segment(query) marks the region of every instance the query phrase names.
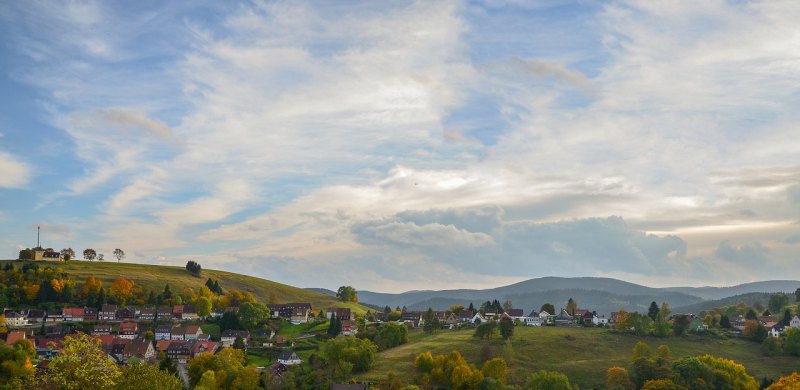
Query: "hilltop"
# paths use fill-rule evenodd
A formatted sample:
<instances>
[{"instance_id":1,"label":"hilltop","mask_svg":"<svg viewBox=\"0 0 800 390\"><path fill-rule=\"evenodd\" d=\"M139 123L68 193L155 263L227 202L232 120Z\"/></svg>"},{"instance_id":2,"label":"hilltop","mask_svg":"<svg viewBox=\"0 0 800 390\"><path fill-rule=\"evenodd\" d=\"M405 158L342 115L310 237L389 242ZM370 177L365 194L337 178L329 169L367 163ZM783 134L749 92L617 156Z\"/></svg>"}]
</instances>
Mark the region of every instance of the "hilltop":
<instances>
[{"instance_id":1,"label":"hilltop","mask_svg":"<svg viewBox=\"0 0 800 390\"><path fill-rule=\"evenodd\" d=\"M694 312L698 308L705 308L704 302L740 294L785 292L790 293L800 286L800 281L780 280L750 283L729 287L680 287L654 288L610 278L586 277L565 278L561 277L544 277L527 280L506 286L489 289L424 290L412 291L397 294L359 291L359 299L363 303L382 307L386 305L391 307L404 306L412 310L424 310L430 307L436 310L444 310L455 304L467 306L471 303L477 306L486 301L496 299L500 301L511 300L515 308L521 308L527 312L533 309L538 310L544 302L555 304L557 311L570 297L578 302L579 307L592 309L603 315L621 309L632 311L646 311L651 301L666 302L672 307L690 308Z\"/></svg>"},{"instance_id":2,"label":"hilltop","mask_svg":"<svg viewBox=\"0 0 800 390\"><path fill-rule=\"evenodd\" d=\"M82 283L90 274L100 279L108 285L119 277L124 277L133 281L137 285L141 285L156 291L162 290L167 283L173 291L180 291L185 287L199 288L208 278L217 279L223 289L234 289L252 292L259 302L268 302L271 294L279 302L309 302L315 309L333 306L342 307L347 307L356 312L362 314L366 312L367 308L358 304L341 302L332 296L255 277L223 271L203 269L200 277L196 277L190 274L184 267L111 262L69 261L60 263L38 262L44 266L53 266L61 268L77 281ZM6 262L11 260L4 260L0 263Z\"/></svg>"}]
</instances>

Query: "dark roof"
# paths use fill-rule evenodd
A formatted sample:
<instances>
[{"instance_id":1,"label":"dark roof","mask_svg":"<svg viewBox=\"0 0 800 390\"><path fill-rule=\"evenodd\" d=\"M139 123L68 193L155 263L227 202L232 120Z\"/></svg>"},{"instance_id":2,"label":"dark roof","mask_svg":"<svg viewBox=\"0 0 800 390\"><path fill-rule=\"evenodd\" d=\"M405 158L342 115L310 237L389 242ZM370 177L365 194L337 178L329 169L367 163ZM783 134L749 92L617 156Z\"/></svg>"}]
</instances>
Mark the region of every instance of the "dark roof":
<instances>
[{"instance_id":1,"label":"dark roof","mask_svg":"<svg viewBox=\"0 0 800 390\"><path fill-rule=\"evenodd\" d=\"M286 350L288 351L283 351L279 354L278 359L281 360L289 360L297 358L297 356L295 352L294 351L290 351Z\"/></svg>"},{"instance_id":2,"label":"dark roof","mask_svg":"<svg viewBox=\"0 0 800 390\"><path fill-rule=\"evenodd\" d=\"M367 390L368 388L366 384L333 384L331 388L331 390Z\"/></svg>"},{"instance_id":3,"label":"dark roof","mask_svg":"<svg viewBox=\"0 0 800 390\"><path fill-rule=\"evenodd\" d=\"M250 335L249 331L243 330L233 330L229 329L222 332L221 337L240 337L245 338L245 339L250 337Z\"/></svg>"},{"instance_id":4,"label":"dark roof","mask_svg":"<svg viewBox=\"0 0 800 390\"><path fill-rule=\"evenodd\" d=\"M505 312L510 316L519 317L525 316L524 315L524 313L523 309L511 309Z\"/></svg>"}]
</instances>

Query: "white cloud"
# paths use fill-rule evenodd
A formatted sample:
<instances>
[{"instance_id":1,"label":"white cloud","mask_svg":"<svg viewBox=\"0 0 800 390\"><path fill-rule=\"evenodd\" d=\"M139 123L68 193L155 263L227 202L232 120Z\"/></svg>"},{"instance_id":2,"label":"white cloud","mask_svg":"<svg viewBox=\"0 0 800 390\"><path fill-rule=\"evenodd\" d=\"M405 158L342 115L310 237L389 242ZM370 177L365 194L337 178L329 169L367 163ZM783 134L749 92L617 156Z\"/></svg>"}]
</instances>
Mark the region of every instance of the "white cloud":
<instances>
[{"instance_id":1,"label":"white cloud","mask_svg":"<svg viewBox=\"0 0 800 390\"><path fill-rule=\"evenodd\" d=\"M31 181L32 172L31 168L19 158L13 155L0 151L0 172L3 172L0 176L0 188L24 188Z\"/></svg>"}]
</instances>

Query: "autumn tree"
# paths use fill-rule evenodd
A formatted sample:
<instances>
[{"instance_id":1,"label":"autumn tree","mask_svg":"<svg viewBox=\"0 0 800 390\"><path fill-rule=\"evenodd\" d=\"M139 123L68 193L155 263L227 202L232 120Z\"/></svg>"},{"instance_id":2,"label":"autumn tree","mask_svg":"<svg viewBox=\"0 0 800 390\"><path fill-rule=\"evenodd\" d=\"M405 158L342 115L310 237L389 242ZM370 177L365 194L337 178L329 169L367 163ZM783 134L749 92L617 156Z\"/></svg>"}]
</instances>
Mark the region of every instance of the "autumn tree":
<instances>
[{"instance_id":1,"label":"autumn tree","mask_svg":"<svg viewBox=\"0 0 800 390\"><path fill-rule=\"evenodd\" d=\"M67 336L63 341L63 347L57 356L50 361L48 368L48 380L58 388L71 390L88 389L106 389L114 387L120 375L120 371L118 367L101 348L101 341L85 334L78 334L74 336Z\"/></svg>"},{"instance_id":2,"label":"autumn tree","mask_svg":"<svg viewBox=\"0 0 800 390\"><path fill-rule=\"evenodd\" d=\"M90 248L88 248L83 251L83 255L84 259L91 261L92 261L97 257L97 253L94 249Z\"/></svg>"},{"instance_id":3,"label":"autumn tree","mask_svg":"<svg viewBox=\"0 0 800 390\"><path fill-rule=\"evenodd\" d=\"M746 372L745 367L734 361L722 358L718 358L708 355L683 358L673 363L673 379L677 385L688 387L692 389L701 388L733 389L744 390L758 390L759 386L756 380ZM698 387L699 382L707 385L703 387Z\"/></svg>"},{"instance_id":4,"label":"autumn tree","mask_svg":"<svg viewBox=\"0 0 800 390\"><path fill-rule=\"evenodd\" d=\"M119 303L124 305L125 303L133 294L134 282L128 279L119 277L115 280L110 287L110 295L116 299Z\"/></svg>"},{"instance_id":5,"label":"autumn tree","mask_svg":"<svg viewBox=\"0 0 800 390\"><path fill-rule=\"evenodd\" d=\"M800 376L797 372L793 372L792 374L782 377L775 382L773 384L766 388L766 390L795 390L800 389Z\"/></svg>"},{"instance_id":6,"label":"autumn tree","mask_svg":"<svg viewBox=\"0 0 800 390\"><path fill-rule=\"evenodd\" d=\"M606 385L608 389L621 390L633 390L634 386L630 379L627 369L620 367L612 367L607 370L607 380Z\"/></svg>"},{"instance_id":7,"label":"autumn tree","mask_svg":"<svg viewBox=\"0 0 800 390\"><path fill-rule=\"evenodd\" d=\"M118 261L119 262L126 257L125 252L121 249L117 248L113 251L113 255Z\"/></svg>"},{"instance_id":8,"label":"autumn tree","mask_svg":"<svg viewBox=\"0 0 800 390\"><path fill-rule=\"evenodd\" d=\"M138 364L136 365L129 365L124 368L120 377L116 385L113 389L118 390L141 390L146 389L151 390L183 390L183 384L179 378L165 370L161 370L156 366L145 364Z\"/></svg>"},{"instance_id":9,"label":"autumn tree","mask_svg":"<svg viewBox=\"0 0 800 390\"><path fill-rule=\"evenodd\" d=\"M571 390L572 387L567 376L558 372L552 372L543 370L531 375L526 382L525 389L530 390Z\"/></svg>"},{"instance_id":10,"label":"autumn tree","mask_svg":"<svg viewBox=\"0 0 800 390\"><path fill-rule=\"evenodd\" d=\"M486 361L483 365L481 371L484 378L491 378L498 382L499 384L504 385L506 384L508 372L508 366L505 360L501 358L494 358Z\"/></svg>"},{"instance_id":11,"label":"autumn tree","mask_svg":"<svg viewBox=\"0 0 800 390\"><path fill-rule=\"evenodd\" d=\"M343 302L353 302L358 303L358 298L356 289L350 286L340 286L336 293L336 297Z\"/></svg>"},{"instance_id":12,"label":"autumn tree","mask_svg":"<svg viewBox=\"0 0 800 390\"><path fill-rule=\"evenodd\" d=\"M206 297L202 296L202 297L198 298L195 303L195 307L197 311L198 316L202 317L206 317L210 315L212 308L212 303L210 299Z\"/></svg>"},{"instance_id":13,"label":"autumn tree","mask_svg":"<svg viewBox=\"0 0 800 390\"><path fill-rule=\"evenodd\" d=\"M569 298L569 299L566 306L566 312L572 316L574 316L575 311L577 308L577 302L572 299L574 298Z\"/></svg>"}]
</instances>

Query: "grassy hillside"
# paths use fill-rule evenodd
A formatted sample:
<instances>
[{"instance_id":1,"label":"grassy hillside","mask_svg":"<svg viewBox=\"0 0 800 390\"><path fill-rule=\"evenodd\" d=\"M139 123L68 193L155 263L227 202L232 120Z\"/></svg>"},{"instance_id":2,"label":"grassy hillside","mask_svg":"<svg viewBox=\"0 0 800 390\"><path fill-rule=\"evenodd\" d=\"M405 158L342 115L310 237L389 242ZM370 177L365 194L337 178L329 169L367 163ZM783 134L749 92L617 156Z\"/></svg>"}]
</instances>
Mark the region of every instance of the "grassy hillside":
<instances>
[{"instance_id":1,"label":"grassy hillside","mask_svg":"<svg viewBox=\"0 0 800 390\"><path fill-rule=\"evenodd\" d=\"M340 302L334 297L316 292L250 276L215 270L203 270L200 278L194 277L182 267L110 262L71 261L64 263L40 263L62 268L75 280L82 282L91 274L104 281L107 286L120 276L133 280L135 284L144 286L159 291L163 289L165 284L169 284L173 292L179 292L185 287L200 288L209 277L218 281L223 289L235 289L252 292L260 302L267 302L272 292L279 302L310 302L315 309L325 309L331 306L348 307L357 313L364 314L367 308L357 304Z\"/></svg>"},{"instance_id":2,"label":"grassy hillside","mask_svg":"<svg viewBox=\"0 0 800 390\"><path fill-rule=\"evenodd\" d=\"M710 354L731 359L744 364L750 374L757 378L768 377L776 378L796 370L800 362L800 357L764 357L760 352L760 344L740 339L730 339L724 340L707 337L688 336L679 338L642 338L614 333L610 331L596 328L517 327L510 349L502 340L483 341L472 338L472 330L454 331L440 331L430 336L420 331L412 331L408 344L379 353L375 366L370 372L361 375L359 379L379 381L384 380L388 372L394 372L409 380L414 377L413 362L417 354L428 351L438 355L457 350L469 361L477 364L481 348L489 345L495 357L502 357L509 361L510 374L509 379L512 383L523 383L529 374L542 369L562 372L583 389L600 388L604 387L607 368L614 366L628 367L632 349L638 341L645 341L654 350L662 343L670 348L673 359L691 355Z\"/></svg>"}]
</instances>

